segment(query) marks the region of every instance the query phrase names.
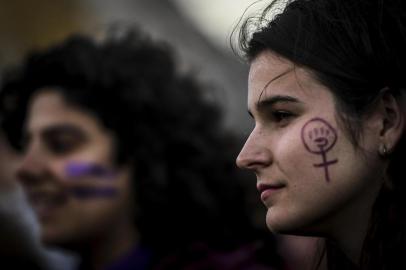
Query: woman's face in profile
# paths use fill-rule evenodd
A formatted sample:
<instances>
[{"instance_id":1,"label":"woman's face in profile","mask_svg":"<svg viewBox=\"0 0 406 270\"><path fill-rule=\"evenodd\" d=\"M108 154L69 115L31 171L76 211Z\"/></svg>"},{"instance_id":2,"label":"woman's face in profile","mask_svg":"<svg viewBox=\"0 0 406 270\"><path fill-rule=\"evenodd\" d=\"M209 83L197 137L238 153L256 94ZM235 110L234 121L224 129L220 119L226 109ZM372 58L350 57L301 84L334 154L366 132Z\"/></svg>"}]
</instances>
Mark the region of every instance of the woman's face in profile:
<instances>
[{"instance_id":1,"label":"woman's face in profile","mask_svg":"<svg viewBox=\"0 0 406 270\"><path fill-rule=\"evenodd\" d=\"M127 168L115 166L113 162L114 143L112 134L100 124L97 118L88 112L66 103L62 95L51 89L45 89L39 91L31 100L25 124L26 139L23 160L18 172L18 176L24 187L30 202L39 219L42 229L42 237L45 243L67 246L85 241L101 234L107 234L119 223L131 218L130 187L130 173Z\"/></svg>"},{"instance_id":2,"label":"woman's face in profile","mask_svg":"<svg viewBox=\"0 0 406 270\"><path fill-rule=\"evenodd\" d=\"M266 50L254 59L251 65L248 86L248 109L255 122L255 126L247 140L237 159L238 166L253 170L257 177L257 186L262 201L268 209L266 219L268 227L274 232L298 234L328 234L342 226L350 225L366 215L381 185L382 171L382 160L378 157L379 135L378 128L373 117L365 119L359 148L354 147L349 138L348 133L340 122L332 93L324 86L317 82L307 70L299 66L294 67L293 63Z\"/></svg>"}]
</instances>

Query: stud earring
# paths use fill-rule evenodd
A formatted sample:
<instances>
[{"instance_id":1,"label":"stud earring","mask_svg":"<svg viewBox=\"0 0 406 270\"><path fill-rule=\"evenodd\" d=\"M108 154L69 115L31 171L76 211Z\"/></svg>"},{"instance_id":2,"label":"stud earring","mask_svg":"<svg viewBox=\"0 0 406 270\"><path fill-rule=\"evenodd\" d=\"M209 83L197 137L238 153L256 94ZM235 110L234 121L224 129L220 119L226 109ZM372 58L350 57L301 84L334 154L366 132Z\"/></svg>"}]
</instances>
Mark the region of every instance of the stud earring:
<instances>
[{"instance_id":1,"label":"stud earring","mask_svg":"<svg viewBox=\"0 0 406 270\"><path fill-rule=\"evenodd\" d=\"M386 146L385 144L381 144L379 148L379 151L378 151L381 157L386 157L388 155L388 151Z\"/></svg>"}]
</instances>

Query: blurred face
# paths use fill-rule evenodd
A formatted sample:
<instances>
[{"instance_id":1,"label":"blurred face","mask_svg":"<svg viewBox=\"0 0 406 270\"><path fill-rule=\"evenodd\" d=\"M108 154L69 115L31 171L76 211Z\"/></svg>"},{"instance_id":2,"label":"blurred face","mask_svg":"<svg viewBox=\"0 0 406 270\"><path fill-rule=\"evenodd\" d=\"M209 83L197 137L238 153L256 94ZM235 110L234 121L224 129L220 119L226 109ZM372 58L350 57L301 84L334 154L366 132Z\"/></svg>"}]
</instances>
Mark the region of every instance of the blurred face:
<instances>
[{"instance_id":1,"label":"blurred face","mask_svg":"<svg viewBox=\"0 0 406 270\"><path fill-rule=\"evenodd\" d=\"M13 190L17 187L17 183L15 173L17 167L20 159L19 155L16 151L12 149L4 135L0 133L0 191L6 191Z\"/></svg>"},{"instance_id":2,"label":"blurred face","mask_svg":"<svg viewBox=\"0 0 406 270\"><path fill-rule=\"evenodd\" d=\"M306 69L294 65L289 61L267 51L259 55L252 63L249 76L248 107L250 113L255 121L255 126L247 140L237 159L237 164L241 167L254 171L257 177L257 187L260 193L261 199L267 208L266 223L272 231L284 233L322 235L341 228L349 222L353 222L369 210L381 185L383 165L378 153L379 135L377 122L373 115L363 119L364 125L359 149L354 147L348 138L348 134L342 127L338 118L332 93L325 87L316 81Z\"/></svg>"},{"instance_id":3,"label":"blurred face","mask_svg":"<svg viewBox=\"0 0 406 270\"><path fill-rule=\"evenodd\" d=\"M114 230L121 221L131 218L130 189L130 173L127 168L115 166L113 162L114 148L113 135L91 114L68 104L60 94L50 89L45 89L38 92L32 99L29 107L25 125L26 139L25 152L21 166L18 170L18 175L28 195L29 200L39 219L42 229L42 238L45 243L60 245L70 245L96 239Z\"/></svg>"}]
</instances>

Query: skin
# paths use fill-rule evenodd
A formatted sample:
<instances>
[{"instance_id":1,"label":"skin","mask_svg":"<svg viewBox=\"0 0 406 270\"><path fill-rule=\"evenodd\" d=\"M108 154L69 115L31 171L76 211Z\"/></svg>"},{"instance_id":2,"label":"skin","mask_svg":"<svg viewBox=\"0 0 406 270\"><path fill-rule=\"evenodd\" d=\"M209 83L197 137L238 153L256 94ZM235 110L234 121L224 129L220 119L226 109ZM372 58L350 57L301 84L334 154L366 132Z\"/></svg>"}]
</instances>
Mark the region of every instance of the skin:
<instances>
[{"instance_id":1,"label":"skin","mask_svg":"<svg viewBox=\"0 0 406 270\"><path fill-rule=\"evenodd\" d=\"M20 157L11 147L7 141L4 134L0 133L0 190L8 191L8 190L12 191L18 188L18 184L16 180L15 173L17 167L19 162Z\"/></svg>"},{"instance_id":2,"label":"skin","mask_svg":"<svg viewBox=\"0 0 406 270\"><path fill-rule=\"evenodd\" d=\"M301 134L302 141L306 149L310 152L314 154L318 154L322 156L322 162L317 164L313 164L314 167L319 167L324 168L326 181L329 182L330 178L328 171L328 167L338 162L338 159L328 160L326 155L329 150L333 148L337 139L337 135L335 129L329 125L330 124L321 118L314 118L310 120L302 127Z\"/></svg>"},{"instance_id":3,"label":"skin","mask_svg":"<svg viewBox=\"0 0 406 270\"><path fill-rule=\"evenodd\" d=\"M255 126L237 158L237 166L251 170L257 175L257 186L261 194L261 199L267 208L266 223L271 231L279 233L328 237L336 241L354 262L358 259L367 228L372 206L383 183L383 178L388 162L378 155L378 146L383 143L391 148L401 136L400 128L403 124L399 117L399 111L393 97L382 98L375 110L362 119L363 123L358 149L351 143L348 132L343 126L338 116L333 95L327 88L316 80L309 71L269 51L265 51L258 55L251 64L248 85L248 111L255 121ZM301 135L303 127L314 118L321 118L336 131L337 140L326 155L328 159L337 159L337 162L328 166L329 181L327 181L325 168L316 167L321 161L321 155L312 153L306 148Z\"/></svg>"},{"instance_id":4,"label":"skin","mask_svg":"<svg viewBox=\"0 0 406 270\"><path fill-rule=\"evenodd\" d=\"M114 141L112 134L90 113L68 104L58 92L51 88L40 90L31 100L25 125L26 140L25 151L21 165L18 169L18 177L28 195L29 200L41 224L43 242L47 244L75 250L85 255L95 269L115 259L133 246L136 240L136 233L131 220L132 207L130 197L130 187L131 171L125 166L116 166L113 161ZM114 172L115 178L107 181L99 175L91 175L87 174L70 176L66 169L69 164L95 164ZM93 190L107 187L117 191L115 196L77 196L72 191L78 188L89 188Z\"/></svg>"},{"instance_id":5,"label":"skin","mask_svg":"<svg viewBox=\"0 0 406 270\"><path fill-rule=\"evenodd\" d=\"M20 160L20 155L11 147L4 134L0 131L0 218L2 221L2 225L0 229L0 237L2 240L2 244L0 247L0 252L1 256L14 256L27 259L33 262L39 263L42 255L42 250L40 246L38 236L39 230L33 214L31 210L28 206L20 186L16 178L16 173Z\"/></svg>"}]
</instances>

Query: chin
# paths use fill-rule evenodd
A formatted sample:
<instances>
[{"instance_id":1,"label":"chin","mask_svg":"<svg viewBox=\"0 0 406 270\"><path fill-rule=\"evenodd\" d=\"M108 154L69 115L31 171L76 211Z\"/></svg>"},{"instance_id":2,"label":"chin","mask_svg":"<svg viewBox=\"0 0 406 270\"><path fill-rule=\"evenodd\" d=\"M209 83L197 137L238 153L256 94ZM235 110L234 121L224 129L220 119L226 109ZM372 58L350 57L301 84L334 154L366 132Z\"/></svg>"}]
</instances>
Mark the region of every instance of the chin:
<instances>
[{"instance_id":1,"label":"chin","mask_svg":"<svg viewBox=\"0 0 406 270\"><path fill-rule=\"evenodd\" d=\"M266 216L266 224L269 230L274 233L283 234L290 234L291 231L295 229L294 223L290 221L289 221L288 217L284 216L285 217L275 214L275 212L270 209L268 209Z\"/></svg>"},{"instance_id":2,"label":"chin","mask_svg":"<svg viewBox=\"0 0 406 270\"><path fill-rule=\"evenodd\" d=\"M303 218L298 218L298 215L282 215L278 215L275 213L268 210L266 217L266 224L269 230L274 233L281 234L286 234L302 236L313 236L318 235L321 233L311 225L313 223Z\"/></svg>"},{"instance_id":3,"label":"chin","mask_svg":"<svg viewBox=\"0 0 406 270\"><path fill-rule=\"evenodd\" d=\"M69 236L68 234L49 229L43 231L41 236L41 240L44 245L48 247L55 248L59 248L69 250L76 250L75 246L79 246L78 245L72 236Z\"/></svg>"},{"instance_id":4,"label":"chin","mask_svg":"<svg viewBox=\"0 0 406 270\"><path fill-rule=\"evenodd\" d=\"M277 223L277 224L271 222L267 222L267 226L270 231L274 233L281 234L298 234L299 232L300 231L296 228L291 225L293 224L281 224Z\"/></svg>"},{"instance_id":5,"label":"chin","mask_svg":"<svg viewBox=\"0 0 406 270\"><path fill-rule=\"evenodd\" d=\"M64 242L62 237L54 232L50 232L49 230L45 230L42 232L41 239L42 243L43 243L48 246L56 246Z\"/></svg>"}]
</instances>

